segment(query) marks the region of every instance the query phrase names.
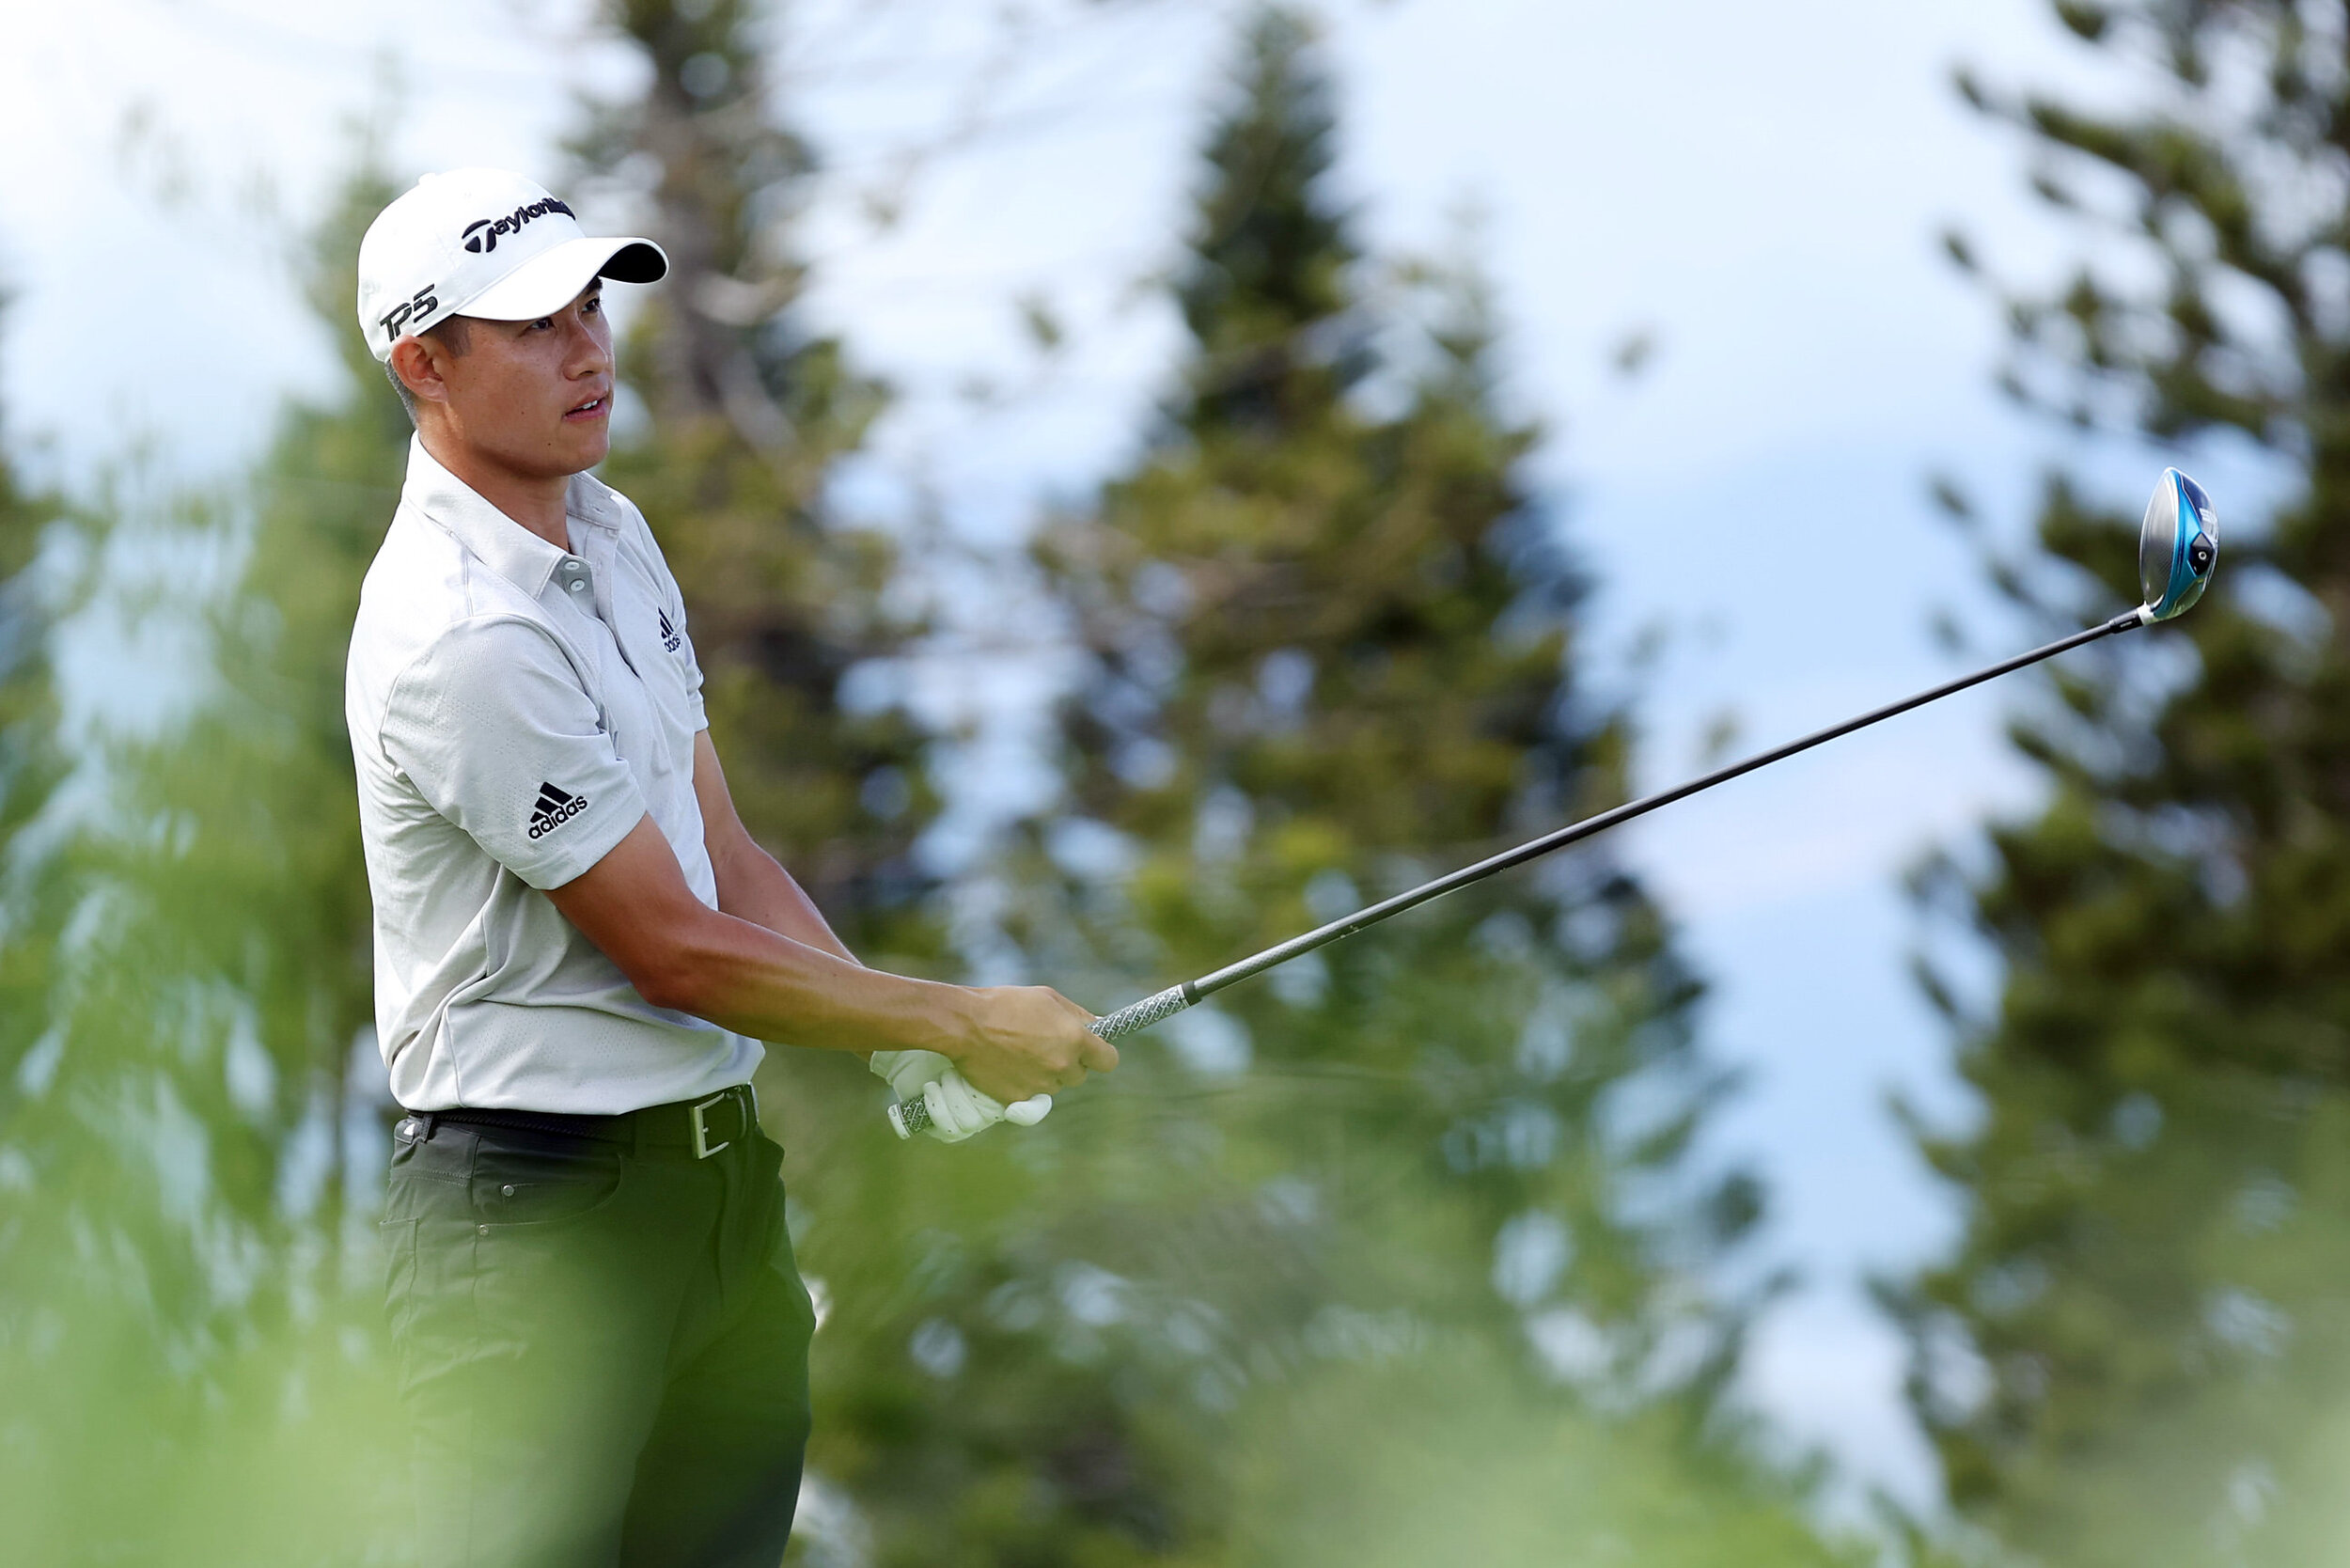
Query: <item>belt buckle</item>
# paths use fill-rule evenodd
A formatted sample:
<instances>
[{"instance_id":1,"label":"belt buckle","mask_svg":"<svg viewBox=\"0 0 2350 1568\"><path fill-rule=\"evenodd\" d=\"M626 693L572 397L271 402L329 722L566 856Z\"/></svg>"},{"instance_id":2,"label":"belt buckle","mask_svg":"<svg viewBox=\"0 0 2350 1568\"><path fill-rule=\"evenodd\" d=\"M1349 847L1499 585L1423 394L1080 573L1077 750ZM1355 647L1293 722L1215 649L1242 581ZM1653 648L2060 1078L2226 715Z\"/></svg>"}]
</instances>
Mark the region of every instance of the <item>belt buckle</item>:
<instances>
[{"instance_id":1,"label":"belt buckle","mask_svg":"<svg viewBox=\"0 0 2350 1568\"><path fill-rule=\"evenodd\" d=\"M730 1100L730 1091L722 1091L690 1106L689 1118L694 1153L697 1160L705 1159L731 1146L731 1138L713 1144L709 1143L709 1130L704 1114L711 1107Z\"/></svg>"}]
</instances>

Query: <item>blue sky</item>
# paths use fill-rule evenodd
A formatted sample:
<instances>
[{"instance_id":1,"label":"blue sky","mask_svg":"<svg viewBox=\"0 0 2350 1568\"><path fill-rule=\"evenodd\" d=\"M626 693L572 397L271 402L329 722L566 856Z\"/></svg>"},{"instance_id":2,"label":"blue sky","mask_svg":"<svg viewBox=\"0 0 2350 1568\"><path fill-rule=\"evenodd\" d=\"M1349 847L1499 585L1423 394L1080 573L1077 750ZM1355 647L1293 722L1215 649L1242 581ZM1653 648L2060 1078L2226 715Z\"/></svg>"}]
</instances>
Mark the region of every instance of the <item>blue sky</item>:
<instances>
[{"instance_id":1,"label":"blue sky","mask_svg":"<svg viewBox=\"0 0 2350 1568\"><path fill-rule=\"evenodd\" d=\"M1377 252L1438 252L1471 231L1500 293L1512 398L1555 431L1537 468L1600 581L1591 648L1600 678L1639 695L1645 784L1691 772L1707 725L1727 710L1756 747L1955 672L1926 631L1935 609L1953 611L1985 655L2024 642L1924 500L1930 472L1962 473L2011 538L2056 441L1992 394L1996 313L1938 255L1939 228L1961 221L1998 264L2035 274L2067 255L2068 237L2027 200L2022 148L1964 110L1948 80L1962 60L2009 81L2081 82L2089 62L2034 0L1799 0L1629 6L1543 0L1328 3L1347 136L1340 178ZM340 167L346 120L388 102L393 161L415 168L496 162L554 175L576 82L625 88L629 62L584 34L573 0L311 7L285 0L92 0L20 16L0 68L0 271L18 291L0 361L8 414L72 474L148 439L178 468L220 473L253 447L283 391L323 382L326 346L289 294L284 239ZM1229 5L1165 5L1088 18L1067 0L1035 6L1040 31L996 72L991 7L943 0L811 0L791 15L792 88L835 172L808 219L817 313L902 393L852 495L879 508L928 494L975 539L1009 540L1045 496L1079 491L1126 452L1176 339L1168 311L1140 284L1173 254ZM1904 976L1923 932L1898 892L1900 871L1992 812L2029 807L2034 785L1997 737L2013 688L1960 698L1649 820L1625 847L1679 916L1714 992L1708 1039L1750 1082L1713 1137L1716 1154L1756 1161L1776 1192L1767 1251L1809 1280L1758 1336L1747 1390L1798 1436L1828 1443L1856 1480L1930 1498L1928 1459L1899 1405L1899 1344L1863 1301L1862 1274L1924 1259L1951 1236L1953 1212L1907 1154L1884 1108L1896 1089L1942 1117L1963 1117L1942 1035ZM1062 353L1024 361L1015 302L1046 297L1073 329ZM1613 347L1638 331L1659 345L1651 368L1628 383L1609 368ZM2121 494L2150 484L2161 454L2105 461ZM985 403L967 395L976 369L1029 365ZM1636 674L1628 652L1651 628L1667 635L1661 660ZM965 696L1011 726L1018 687ZM979 746L973 769L1011 768L1015 746ZM877 229L873 203L897 197L902 216Z\"/></svg>"}]
</instances>

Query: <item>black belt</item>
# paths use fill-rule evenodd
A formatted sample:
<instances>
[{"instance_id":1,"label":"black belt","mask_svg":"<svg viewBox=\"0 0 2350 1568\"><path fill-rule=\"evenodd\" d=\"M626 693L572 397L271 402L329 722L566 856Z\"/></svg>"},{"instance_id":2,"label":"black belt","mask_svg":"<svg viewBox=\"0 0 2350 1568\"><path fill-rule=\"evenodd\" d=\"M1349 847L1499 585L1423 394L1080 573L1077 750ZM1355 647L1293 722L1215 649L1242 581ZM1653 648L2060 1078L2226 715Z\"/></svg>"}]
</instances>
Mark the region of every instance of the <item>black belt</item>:
<instances>
[{"instance_id":1,"label":"black belt","mask_svg":"<svg viewBox=\"0 0 2350 1568\"><path fill-rule=\"evenodd\" d=\"M638 1152L675 1152L704 1159L750 1136L759 1126L755 1092L744 1083L697 1100L669 1103L615 1115L588 1115L498 1108L460 1107L431 1112L406 1112L399 1130L402 1137L426 1141L436 1125L445 1123L508 1130L628 1147Z\"/></svg>"}]
</instances>

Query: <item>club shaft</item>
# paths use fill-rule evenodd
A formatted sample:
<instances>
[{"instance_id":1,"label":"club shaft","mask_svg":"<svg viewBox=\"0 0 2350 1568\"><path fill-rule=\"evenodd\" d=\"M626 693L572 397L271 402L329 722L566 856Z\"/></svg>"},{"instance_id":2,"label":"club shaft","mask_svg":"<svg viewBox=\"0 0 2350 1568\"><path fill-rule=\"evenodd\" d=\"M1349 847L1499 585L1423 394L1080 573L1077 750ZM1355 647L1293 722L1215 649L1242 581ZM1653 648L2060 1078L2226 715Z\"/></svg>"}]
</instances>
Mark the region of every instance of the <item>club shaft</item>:
<instances>
[{"instance_id":1,"label":"club shaft","mask_svg":"<svg viewBox=\"0 0 2350 1568\"><path fill-rule=\"evenodd\" d=\"M1731 763L1705 775L1595 815L1375 903L1175 988L1188 1004L1441 896L1549 854L1673 803L1856 731L2107 636L2144 624L2138 611L2131 611L2108 621Z\"/></svg>"},{"instance_id":2,"label":"club shaft","mask_svg":"<svg viewBox=\"0 0 2350 1568\"><path fill-rule=\"evenodd\" d=\"M1217 992L1457 889L1552 853L1673 803L1871 726L2097 640L2149 623L2143 611L2135 611L1731 763L1700 776L1583 820L1369 906L1205 975L1136 1002L1095 1021L1094 1033L1113 1041L1154 1025ZM918 1100L893 1108L892 1119L901 1138L928 1124L927 1107Z\"/></svg>"}]
</instances>

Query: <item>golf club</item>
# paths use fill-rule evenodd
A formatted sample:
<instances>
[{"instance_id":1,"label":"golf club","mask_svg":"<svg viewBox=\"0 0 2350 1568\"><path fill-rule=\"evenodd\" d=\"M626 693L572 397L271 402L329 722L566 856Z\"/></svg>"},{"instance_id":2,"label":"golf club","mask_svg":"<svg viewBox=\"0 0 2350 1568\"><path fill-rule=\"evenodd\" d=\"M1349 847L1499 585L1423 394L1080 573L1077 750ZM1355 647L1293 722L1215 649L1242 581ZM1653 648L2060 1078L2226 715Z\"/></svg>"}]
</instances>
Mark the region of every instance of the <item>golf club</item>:
<instances>
[{"instance_id":1,"label":"golf club","mask_svg":"<svg viewBox=\"0 0 2350 1568\"><path fill-rule=\"evenodd\" d=\"M2174 618L2198 603L2217 561L2218 527L2216 512L2201 487L2179 470L2166 467L2143 516L2138 554L2143 604L2101 624L1735 762L1688 781L1590 817L1365 908L1210 973L1126 1006L1093 1022L1092 1032L1109 1042L1158 1024L1215 993L1445 894L1572 844L1666 806L1862 729L2112 635ZM908 1137L931 1122L927 1105L919 1100L893 1103L887 1114L900 1137ZM1010 1119L1025 1125L1042 1119L1050 1102L1042 1096L1007 1108Z\"/></svg>"}]
</instances>

